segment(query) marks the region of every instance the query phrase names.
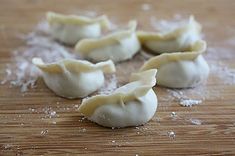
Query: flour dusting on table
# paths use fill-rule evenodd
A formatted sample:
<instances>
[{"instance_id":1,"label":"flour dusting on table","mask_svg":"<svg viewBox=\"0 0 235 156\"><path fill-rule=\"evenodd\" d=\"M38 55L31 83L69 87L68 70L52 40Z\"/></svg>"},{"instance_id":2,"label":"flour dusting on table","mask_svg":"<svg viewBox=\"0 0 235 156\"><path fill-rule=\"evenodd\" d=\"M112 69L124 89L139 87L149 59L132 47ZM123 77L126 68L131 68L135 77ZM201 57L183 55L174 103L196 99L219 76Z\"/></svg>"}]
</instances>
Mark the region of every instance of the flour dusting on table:
<instances>
[{"instance_id":1,"label":"flour dusting on table","mask_svg":"<svg viewBox=\"0 0 235 156\"><path fill-rule=\"evenodd\" d=\"M187 107L191 107L195 105L201 104L202 102L202 100L198 99L192 99L185 95L183 91L174 89L175 90L171 89L167 89L168 94L172 97L173 97L173 100L175 100L182 106Z\"/></svg>"},{"instance_id":2,"label":"flour dusting on table","mask_svg":"<svg viewBox=\"0 0 235 156\"><path fill-rule=\"evenodd\" d=\"M35 30L27 35L18 35L18 37L26 42L24 46L18 48L13 52L13 56L11 61L12 63L7 65L5 71L5 78L1 82L1 84L9 83L11 87L12 86L20 87L21 92L26 92L30 88L36 87L36 82L40 73L40 72L31 62L33 57L41 57L44 61L49 63L60 60L64 58L79 58L71 53L71 49L65 47L51 38L48 33L48 25L44 20L36 26Z\"/></svg>"},{"instance_id":3,"label":"flour dusting on table","mask_svg":"<svg viewBox=\"0 0 235 156\"><path fill-rule=\"evenodd\" d=\"M144 11L149 11L151 9L151 5L147 3L143 3L141 6L141 9Z\"/></svg>"},{"instance_id":4,"label":"flour dusting on table","mask_svg":"<svg viewBox=\"0 0 235 156\"><path fill-rule=\"evenodd\" d=\"M105 78L106 76L106 80L103 86L99 89L98 94L109 94L113 92L118 86L118 82L116 76L117 75L112 74L110 75L106 75Z\"/></svg>"}]
</instances>

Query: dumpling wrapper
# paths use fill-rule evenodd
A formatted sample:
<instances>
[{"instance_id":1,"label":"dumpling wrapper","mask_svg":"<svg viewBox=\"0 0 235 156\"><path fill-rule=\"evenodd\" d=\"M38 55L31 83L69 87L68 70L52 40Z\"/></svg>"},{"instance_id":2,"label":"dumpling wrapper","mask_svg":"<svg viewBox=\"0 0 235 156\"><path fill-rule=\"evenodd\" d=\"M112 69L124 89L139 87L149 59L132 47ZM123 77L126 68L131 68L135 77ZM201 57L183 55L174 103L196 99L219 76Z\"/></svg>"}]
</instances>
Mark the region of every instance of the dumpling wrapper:
<instances>
[{"instance_id":1,"label":"dumpling wrapper","mask_svg":"<svg viewBox=\"0 0 235 156\"><path fill-rule=\"evenodd\" d=\"M148 60L140 69L140 71L143 71L151 69L157 69L158 73L156 77L157 83L158 84L166 87L173 88L185 88L194 87L199 84L206 80L209 74L209 67L202 55L206 50L206 42L201 40L200 40L196 42L190 47L190 51L183 52L179 52L165 53L154 57Z\"/></svg>"},{"instance_id":2,"label":"dumpling wrapper","mask_svg":"<svg viewBox=\"0 0 235 156\"><path fill-rule=\"evenodd\" d=\"M73 45L74 45L80 40L86 38L96 38L100 36L102 31L102 29L109 29L110 27L110 23L108 19L105 15L99 17L93 18L86 17L84 16L68 15L64 15L52 12L48 12L47 15L47 20L50 26L50 31L52 36L56 39L66 44Z\"/></svg>"},{"instance_id":3,"label":"dumpling wrapper","mask_svg":"<svg viewBox=\"0 0 235 156\"><path fill-rule=\"evenodd\" d=\"M119 88L109 95L97 95L87 99L83 100L78 110L80 112L84 115L90 120L100 125L107 127L119 127L117 128L132 126L136 126L141 125L147 122L152 118L156 111L158 102L157 97L155 93L152 88L156 83L155 77L158 70L152 69L154 70L150 70L134 74L132 74L131 78L131 82Z\"/></svg>"},{"instance_id":4,"label":"dumpling wrapper","mask_svg":"<svg viewBox=\"0 0 235 156\"><path fill-rule=\"evenodd\" d=\"M58 95L69 99L86 97L88 95L99 89L104 83L104 73L115 73L115 68L114 64L111 60L94 64L87 61L70 59L65 59L54 63L50 63L46 64L39 58L33 58L32 62L42 71L42 76L47 86L54 92Z\"/></svg>"},{"instance_id":5,"label":"dumpling wrapper","mask_svg":"<svg viewBox=\"0 0 235 156\"><path fill-rule=\"evenodd\" d=\"M141 31L137 32L137 35L142 45L148 49L152 52L158 54L165 53L169 53L177 51L188 51L190 48L192 44L198 40L200 40L201 26L194 18L195 17L191 16L187 24L183 25L172 30L167 32L162 32L158 33L154 32L145 32Z\"/></svg>"},{"instance_id":6,"label":"dumpling wrapper","mask_svg":"<svg viewBox=\"0 0 235 156\"><path fill-rule=\"evenodd\" d=\"M115 62L118 62L126 60L132 58L140 49L140 44L135 32L137 24L137 22L136 21L132 21L130 22L129 23L129 29L127 30L121 30L108 35L100 38L94 39L85 39L78 42L75 48L75 51L79 54L85 58L90 59L97 62L98 61L103 61L111 59Z\"/></svg>"}]
</instances>

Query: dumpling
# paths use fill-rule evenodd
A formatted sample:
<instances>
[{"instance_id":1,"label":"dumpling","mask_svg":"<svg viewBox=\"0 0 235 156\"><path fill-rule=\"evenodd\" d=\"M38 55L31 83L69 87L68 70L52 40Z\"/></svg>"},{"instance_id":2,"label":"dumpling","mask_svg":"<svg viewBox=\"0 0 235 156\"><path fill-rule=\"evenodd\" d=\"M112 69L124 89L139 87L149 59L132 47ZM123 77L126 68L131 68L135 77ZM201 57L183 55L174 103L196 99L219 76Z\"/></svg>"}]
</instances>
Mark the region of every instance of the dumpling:
<instances>
[{"instance_id":1,"label":"dumpling","mask_svg":"<svg viewBox=\"0 0 235 156\"><path fill-rule=\"evenodd\" d=\"M193 16L191 16L187 24L185 24L170 31L157 33L155 32L137 32L137 35L140 41L143 46L144 47L150 50L154 53L159 54L169 52L167 53L178 51L187 51L189 50L191 45L196 41L200 39L201 25L197 22L196 22Z\"/></svg>"},{"instance_id":2,"label":"dumpling","mask_svg":"<svg viewBox=\"0 0 235 156\"><path fill-rule=\"evenodd\" d=\"M84 115L90 120L100 125L107 127L115 127L119 128L124 127L141 125L149 121L154 115L156 111L158 103L156 95L152 88L156 82L155 75L156 77L157 70L153 69L154 70L150 70L134 74L132 74L131 78L131 82L119 88L109 95L97 95L87 99L83 100L78 110L80 112Z\"/></svg>"},{"instance_id":3,"label":"dumpling","mask_svg":"<svg viewBox=\"0 0 235 156\"><path fill-rule=\"evenodd\" d=\"M47 86L58 95L69 99L85 97L98 89L104 84L104 73L115 73L115 66L111 60L94 64L87 61L78 60L70 59L66 59L53 63L46 64L39 58L33 58L32 62L42 71L42 76Z\"/></svg>"},{"instance_id":4,"label":"dumpling","mask_svg":"<svg viewBox=\"0 0 235 156\"><path fill-rule=\"evenodd\" d=\"M204 58L203 59L202 53L204 53L206 49L206 42L201 40L199 40L192 45L189 51L184 52L180 52L166 53L156 56L150 59L141 67L140 71L143 71L151 69L157 69L158 73L156 77L157 81L157 84L167 87L174 88L183 88L194 87L207 79L209 72L209 68L207 63Z\"/></svg>"},{"instance_id":5,"label":"dumpling","mask_svg":"<svg viewBox=\"0 0 235 156\"><path fill-rule=\"evenodd\" d=\"M96 38L100 36L101 34L102 29L107 29L110 27L110 23L106 16L105 15L95 18L90 18L82 16L70 15L64 15L51 12L47 12L47 20L50 26L50 31L52 36L56 39L66 44L73 45L74 45L80 40L86 38Z\"/></svg>"},{"instance_id":6,"label":"dumpling","mask_svg":"<svg viewBox=\"0 0 235 156\"><path fill-rule=\"evenodd\" d=\"M140 44L135 32L137 24L137 22L136 21L132 21L130 22L129 23L129 29L127 30L121 30L108 35L97 39L85 39L78 42L75 48L75 51L85 58L90 59L94 61L102 61L111 59L115 62L123 61L132 58L134 54L136 54L140 49Z\"/></svg>"}]
</instances>

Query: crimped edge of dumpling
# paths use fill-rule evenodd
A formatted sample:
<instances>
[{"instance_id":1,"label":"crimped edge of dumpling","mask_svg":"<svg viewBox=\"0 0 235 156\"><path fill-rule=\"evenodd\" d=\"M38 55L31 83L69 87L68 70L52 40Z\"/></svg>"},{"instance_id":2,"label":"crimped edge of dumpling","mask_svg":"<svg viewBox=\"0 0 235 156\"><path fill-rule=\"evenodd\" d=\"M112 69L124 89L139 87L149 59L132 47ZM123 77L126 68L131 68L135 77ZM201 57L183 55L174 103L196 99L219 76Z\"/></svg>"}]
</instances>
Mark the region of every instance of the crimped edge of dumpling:
<instances>
[{"instance_id":1,"label":"crimped edge of dumpling","mask_svg":"<svg viewBox=\"0 0 235 156\"><path fill-rule=\"evenodd\" d=\"M97 95L87 99L84 99L78 110L79 112L88 117L89 117L93 114L96 109L97 108L103 105L109 104L113 104L117 103L124 104L129 101L138 99L138 97L144 96L156 83L156 75L157 71L156 69L152 69L150 70L133 74L132 75L130 79L130 80L134 80L133 81L119 88L109 95ZM136 86L133 88L131 87Z\"/></svg>"},{"instance_id":2,"label":"crimped edge of dumpling","mask_svg":"<svg viewBox=\"0 0 235 156\"><path fill-rule=\"evenodd\" d=\"M182 35L188 31L192 29L196 29L197 33L200 34L201 30L201 25L195 20L194 16L191 15L189 19L189 20L188 24L182 26L174 29L171 31L165 33L159 32L153 32L137 31L137 36L141 43L143 43L150 40L150 41L154 40L161 41L173 40L178 38L178 37Z\"/></svg>"},{"instance_id":3,"label":"crimped edge of dumpling","mask_svg":"<svg viewBox=\"0 0 235 156\"><path fill-rule=\"evenodd\" d=\"M53 63L44 63L41 58L33 58L31 62L44 72L51 73L62 73L66 71L75 72L75 73L84 72L88 72L98 70L104 71L102 72L106 73L113 73L116 71L115 66L112 60L105 61L94 64L84 60L66 59L61 60Z\"/></svg>"},{"instance_id":4,"label":"crimped edge of dumpling","mask_svg":"<svg viewBox=\"0 0 235 156\"><path fill-rule=\"evenodd\" d=\"M90 52L94 49L100 48L101 47L105 47L105 46L114 44L118 42L124 38L130 37L135 32L137 25L137 21L133 20L128 23L128 30L120 30L116 32L109 34L100 38L94 39L84 39L78 42L75 47L75 51L80 54L85 55Z\"/></svg>"},{"instance_id":5,"label":"crimped edge of dumpling","mask_svg":"<svg viewBox=\"0 0 235 156\"><path fill-rule=\"evenodd\" d=\"M205 41L201 40L198 41L196 41L193 45L192 44L189 51L182 52L164 53L160 55L153 57L146 62L144 64L140 69L140 71L142 71L152 69L157 69L161 67L163 65L172 62L187 60L193 60L197 58L200 55L206 51L206 49L207 45Z\"/></svg>"},{"instance_id":6,"label":"crimped edge of dumpling","mask_svg":"<svg viewBox=\"0 0 235 156\"><path fill-rule=\"evenodd\" d=\"M97 23L100 23L101 27L105 29L109 29L111 25L111 24L107 16L105 15L100 16L95 18L85 17L87 16L68 15L61 14L53 12L48 12L46 15L46 16L48 23L52 24L53 23L69 24L78 25L85 25Z\"/></svg>"}]
</instances>

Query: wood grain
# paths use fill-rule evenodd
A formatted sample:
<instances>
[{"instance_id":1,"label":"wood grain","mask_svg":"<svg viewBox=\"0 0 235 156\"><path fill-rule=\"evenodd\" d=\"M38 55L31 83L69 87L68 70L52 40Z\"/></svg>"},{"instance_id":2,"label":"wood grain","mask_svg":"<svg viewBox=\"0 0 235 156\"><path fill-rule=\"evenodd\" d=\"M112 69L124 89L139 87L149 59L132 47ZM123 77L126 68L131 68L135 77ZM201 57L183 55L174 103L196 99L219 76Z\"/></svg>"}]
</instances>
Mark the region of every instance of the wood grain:
<instances>
[{"instance_id":1,"label":"wood grain","mask_svg":"<svg viewBox=\"0 0 235 156\"><path fill-rule=\"evenodd\" d=\"M205 87L200 86L206 98L201 105L189 108L180 107L177 101L168 99L169 95L166 89L159 87L155 88L159 101L158 111L150 122L144 126L113 130L101 127L87 120L83 120L81 115L77 112L76 106L80 104L80 100L67 100L56 96L50 91L46 87L40 79L37 84L37 88L31 90L22 96L18 88L9 88L8 84L0 86L0 155L73 155L77 154L92 155L212 155L235 155L235 84L224 84L224 80L218 77L221 73L214 73L212 72ZM179 14L185 17L193 13L203 26L204 37L208 43L208 47L216 47L211 54L206 54L206 58L211 65L213 62L222 63L231 68L235 68L234 39L232 44L225 41L234 37L235 33L235 21L232 19L235 14L235 1L233 0L160 0L128 0L111 1L107 0L88 0L84 1L80 0L52 0L48 1L36 0L1 0L0 13L0 80L4 78L4 73L5 65L10 62L13 50L25 43L15 36L19 33L29 33L39 20L43 19L46 11L57 11L63 13L75 13L86 10L97 12L99 14L106 14L114 21L119 24L126 24L129 19L137 19L139 22L139 29L153 30L149 23L151 15L161 19L171 19L174 14ZM131 61L122 63L117 66L118 71L117 76L120 84L125 84L130 73L138 69L143 62L138 55ZM53 118L49 118L44 111L49 109L57 112L57 116ZM145 3L151 4L150 11L145 11L141 10L141 5ZM202 125L196 125L192 124L191 119L197 119L201 121ZM175 131L175 138L170 138L167 133L170 131ZM172 111L176 112L178 116L175 120L170 115ZM191 97L200 98L192 92Z\"/></svg>"}]
</instances>

